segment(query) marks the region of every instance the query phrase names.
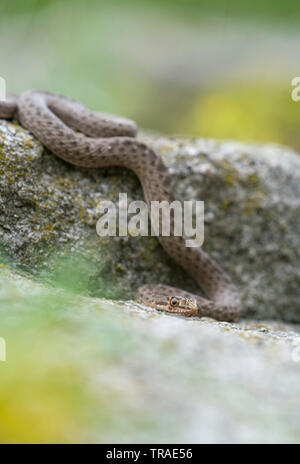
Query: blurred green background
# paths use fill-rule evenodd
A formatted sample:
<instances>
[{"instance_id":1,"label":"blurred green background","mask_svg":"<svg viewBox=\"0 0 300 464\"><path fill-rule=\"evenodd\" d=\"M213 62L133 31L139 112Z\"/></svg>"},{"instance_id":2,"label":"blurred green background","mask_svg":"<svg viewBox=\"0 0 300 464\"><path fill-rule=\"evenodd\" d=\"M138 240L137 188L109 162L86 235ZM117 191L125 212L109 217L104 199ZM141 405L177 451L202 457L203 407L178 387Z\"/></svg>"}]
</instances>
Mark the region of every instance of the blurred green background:
<instances>
[{"instance_id":1,"label":"blurred green background","mask_svg":"<svg viewBox=\"0 0 300 464\"><path fill-rule=\"evenodd\" d=\"M1 75L7 80L8 90L18 92L28 88L46 89L79 99L94 109L119 113L136 119L140 127L166 132L211 137L280 142L300 149L299 123L300 105L291 100L291 79L299 74L300 36L298 25L300 6L297 0L243 0L172 0L91 1L73 0L66 1L50 0L2 0L0 9Z\"/></svg>"},{"instance_id":2,"label":"blurred green background","mask_svg":"<svg viewBox=\"0 0 300 464\"><path fill-rule=\"evenodd\" d=\"M300 105L291 100L291 79L299 74L300 35L299 26L300 0L154 0L118 1L0 0L0 75L6 79L9 91L20 92L28 88L39 88L61 93L82 101L93 109L122 114L138 121L138 126L168 133L181 133L189 135L285 143L300 150ZM82 281L74 281L71 288L58 281L58 291L32 287L9 272L13 263L0 264L0 336L5 337L8 345L8 362L0 365L0 442L59 442L135 440L151 442L183 438L177 425L183 421L165 405L139 404L129 379L126 384L127 367L138 355L145 369L160 369L170 373L170 366L181 365L180 376L173 366L171 381L187 380L189 372L177 358L171 365L169 355L159 358L160 349L152 346L152 339L146 340L147 322L137 329L135 320L115 310L106 311L104 303L94 301L91 310L87 301L80 302L76 289ZM141 376L141 392L146 389Z\"/></svg>"}]
</instances>

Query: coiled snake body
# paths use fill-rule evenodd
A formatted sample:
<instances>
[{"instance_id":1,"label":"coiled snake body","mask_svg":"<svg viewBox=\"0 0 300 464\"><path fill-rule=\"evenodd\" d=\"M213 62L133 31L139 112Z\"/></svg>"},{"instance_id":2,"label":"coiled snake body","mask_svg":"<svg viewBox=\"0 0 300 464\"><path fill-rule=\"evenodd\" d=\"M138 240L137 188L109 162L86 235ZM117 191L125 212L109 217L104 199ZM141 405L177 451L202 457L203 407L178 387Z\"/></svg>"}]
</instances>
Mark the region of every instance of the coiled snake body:
<instances>
[{"instance_id":1,"label":"coiled snake body","mask_svg":"<svg viewBox=\"0 0 300 464\"><path fill-rule=\"evenodd\" d=\"M5 101L0 101L0 118L17 118L24 127L28 129L50 150L64 160L75 165L86 167L124 166L134 171L140 180L149 210L151 201L173 201L172 180L167 168L153 149L135 138L137 127L133 121L101 113L93 113L82 105L68 98L45 92L29 90L17 97L10 94ZM201 248L186 248L185 243L186 237L172 234L174 218L171 222L171 236L159 236L158 238L165 251L189 273L204 291L208 299L184 291L184 290L163 285L145 285L139 288L136 296L137 302L165 311L190 316L205 316L228 321L236 320L239 316L241 306L239 294L231 279L219 265Z\"/></svg>"}]
</instances>

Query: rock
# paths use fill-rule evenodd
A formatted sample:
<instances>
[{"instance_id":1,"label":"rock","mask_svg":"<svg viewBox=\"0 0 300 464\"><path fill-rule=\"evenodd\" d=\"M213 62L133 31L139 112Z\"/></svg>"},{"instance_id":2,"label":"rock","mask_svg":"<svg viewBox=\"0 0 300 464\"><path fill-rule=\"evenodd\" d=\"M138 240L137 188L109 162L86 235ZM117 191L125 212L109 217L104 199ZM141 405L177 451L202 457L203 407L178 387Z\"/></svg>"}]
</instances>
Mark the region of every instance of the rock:
<instances>
[{"instance_id":1,"label":"rock","mask_svg":"<svg viewBox=\"0 0 300 464\"><path fill-rule=\"evenodd\" d=\"M121 168L112 168L93 170L77 168L66 163L51 154L28 132L15 123L0 120L0 239L2 246L17 265L42 278L50 280L63 270L64 259L72 263L73 272L70 281L78 275L78 290L93 296L101 296L118 299L132 298L137 287L145 283L165 283L200 292L192 280L168 257L154 237L122 238L101 238L96 234L95 227L98 218L97 205L103 199L117 202L119 192L128 192L128 201L142 199L142 193L137 179L133 173ZM204 248L230 273L243 293L243 316L258 319L281 319L287 321L300 321L300 272L299 268L300 240L300 157L288 148L271 145L249 145L236 142L220 142L212 140L177 138L143 135L144 139L156 149L170 169L175 179L176 197L182 200L196 199L205 201L206 224Z\"/></svg>"},{"instance_id":2,"label":"rock","mask_svg":"<svg viewBox=\"0 0 300 464\"><path fill-rule=\"evenodd\" d=\"M0 266L0 299L3 303L0 315L0 336L6 338L8 362L1 367L0 397L4 399L2 407L5 424L1 436L1 442L76 443L271 443L300 443L299 392L300 340L299 327L277 321L263 322L245 321L233 324L206 319L187 319L141 308L129 302L119 303L102 299L74 295L35 282L4 266ZM38 402L38 407L32 407L33 396ZM18 398L18 408L13 407Z\"/></svg>"}]
</instances>

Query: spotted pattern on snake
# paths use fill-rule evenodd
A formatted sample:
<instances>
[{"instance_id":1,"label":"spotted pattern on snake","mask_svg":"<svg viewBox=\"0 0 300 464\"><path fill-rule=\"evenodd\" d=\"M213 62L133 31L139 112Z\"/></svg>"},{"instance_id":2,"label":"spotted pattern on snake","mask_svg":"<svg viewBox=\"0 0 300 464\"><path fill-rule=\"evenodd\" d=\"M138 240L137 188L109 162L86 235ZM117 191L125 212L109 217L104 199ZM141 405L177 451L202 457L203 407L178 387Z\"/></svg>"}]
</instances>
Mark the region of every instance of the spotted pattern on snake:
<instances>
[{"instance_id":1,"label":"spotted pattern on snake","mask_svg":"<svg viewBox=\"0 0 300 464\"><path fill-rule=\"evenodd\" d=\"M140 180L149 210L151 201L164 201L172 202L174 198L171 175L162 160L154 150L136 138L137 126L133 121L104 113L92 112L79 103L68 98L47 92L28 90L19 96L8 94L6 101L0 101L0 118L17 118L23 127L31 131L45 147L64 160L76 166L89 167L124 166L134 171ZM163 285L145 285L139 288L136 297L137 302L167 312L189 316L211 317L220 320L233 321L238 319L241 311L240 295L228 274L200 247L189 248L185 246L186 236L174 236L174 220L171 220L170 236L158 236L159 241L166 252L190 274L206 294L207 299L180 289Z\"/></svg>"}]
</instances>

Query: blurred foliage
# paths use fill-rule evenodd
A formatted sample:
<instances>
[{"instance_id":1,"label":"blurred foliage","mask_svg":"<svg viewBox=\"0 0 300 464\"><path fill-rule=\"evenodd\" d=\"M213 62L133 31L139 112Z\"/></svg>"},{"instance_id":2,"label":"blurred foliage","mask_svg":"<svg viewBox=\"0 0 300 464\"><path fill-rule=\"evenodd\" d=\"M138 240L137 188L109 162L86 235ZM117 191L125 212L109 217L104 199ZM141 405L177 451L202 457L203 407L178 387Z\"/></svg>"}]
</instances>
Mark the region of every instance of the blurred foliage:
<instances>
[{"instance_id":1,"label":"blurred foliage","mask_svg":"<svg viewBox=\"0 0 300 464\"><path fill-rule=\"evenodd\" d=\"M67 95L80 100L92 109L122 114L137 120L140 126L163 132L224 138L280 142L300 148L298 125L300 104L295 104L290 97L290 81L292 77L276 59L276 55L266 47L268 55L265 76L261 76L263 56L253 66L252 78L245 82L239 77L240 69L253 59L251 48L247 58L237 47L238 58L231 57L228 45L216 51L214 44L214 34L209 28L208 15L221 17L226 20L220 24L221 31L230 36L231 22L238 18L245 20L253 19L254 25L249 33L249 39L254 38L257 25L263 28L274 21L281 23L281 28L274 27L275 39L286 33L283 25L292 25L299 16L300 3L292 0L283 1L191 0L131 0L124 2L117 1L91 0L87 3L80 0L27 0L1 1L0 36L3 47L2 74L7 80L7 89L18 93L27 88L40 88ZM179 46L182 41L175 42L177 28L184 42L184 32L191 32L200 43L205 40L205 34L196 36L200 25L204 25L208 34L207 52L204 48L195 60L201 62L204 53L208 58L213 50L209 65L209 73L190 64L193 59L192 55L186 60L184 52L179 53L178 64L174 63L174 52L171 56L171 66L168 62L168 45L163 44L166 55L165 63L157 52L156 34L164 40L170 40L169 46ZM222 65L215 66L215 62L226 62L226 53L232 62L231 77L223 82ZM198 69L199 78L181 80L185 65L189 74ZM189 54L190 37L182 50ZM242 37L247 51L247 33ZM213 23L212 31L217 31L218 27ZM20 51L19 60L14 59ZM143 55L144 43L147 48ZM153 68L149 69L148 60Z\"/></svg>"},{"instance_id":2,"label":"blurred foliage","mask_svg":"<svg viewBox=\"0 0 300 464\"><path fill-rule=\"evenodd\" d=\"M121 3L131 5L138 5L139 7L145 4L167 9L188 16L193 17L198 14L207 14L219 16L227 16L257 20L259 18L264 21L285 21L297 23L300 11L300 5L298 0L261 0L224 0L126 0L126 2L120 2L120 0L90 0L85 4L113 4L117 5ZM1 3L0 11L7 14L16 14L33 11L37 11L51 4L61 2L61 0L2 0ZM83 0L65 0L65 2L79 3Z\"/></svg>"},{"instance_id":3,"label":"blurred foliage","mask_svg":"<svg viewBox=\"0 0 300 464\"><path fill-rule=\"evenodd\" d=\"M199 95L191 109L189 114L185 116L182 122L182 128L183 132L212 138L237 139L249 141L276 142L300 147L299 119L300 121L299 106L290 97L291 89L287 89L282 85L273 83L262 85L251 81L228 86L215 92Z\"/></svg>"}]
</instances>

